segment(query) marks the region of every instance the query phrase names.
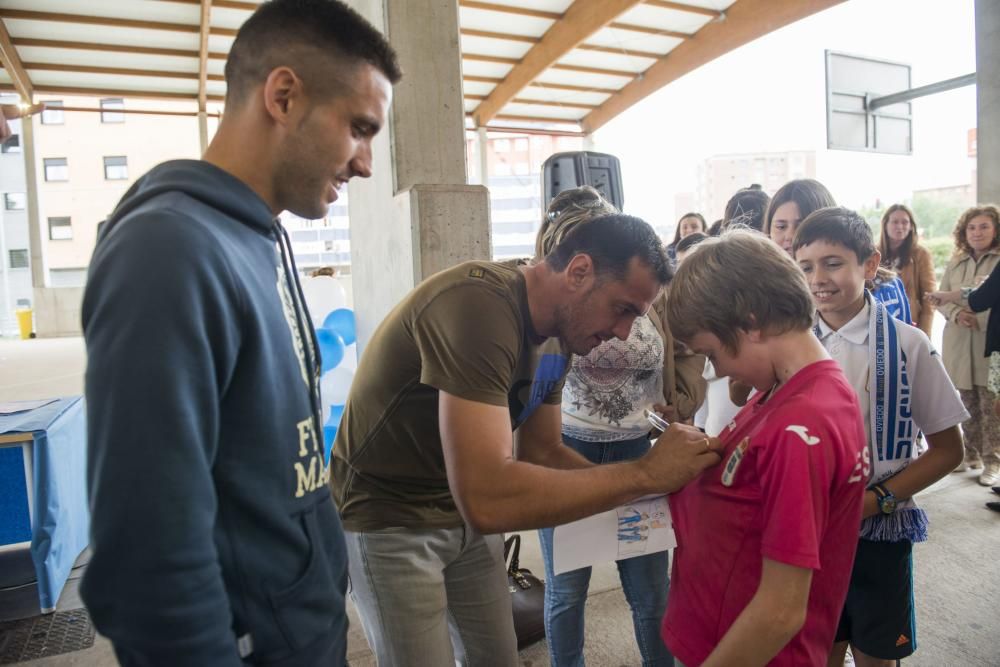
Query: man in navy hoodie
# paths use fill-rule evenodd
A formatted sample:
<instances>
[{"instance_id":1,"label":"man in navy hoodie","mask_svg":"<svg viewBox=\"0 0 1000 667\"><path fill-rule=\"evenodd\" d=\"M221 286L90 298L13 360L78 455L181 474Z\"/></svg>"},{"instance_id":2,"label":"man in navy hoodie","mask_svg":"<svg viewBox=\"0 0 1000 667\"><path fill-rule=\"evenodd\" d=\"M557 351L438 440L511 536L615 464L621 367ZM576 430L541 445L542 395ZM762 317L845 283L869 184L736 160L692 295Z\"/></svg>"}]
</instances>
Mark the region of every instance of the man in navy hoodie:
<instances>
[{"instance_id":1,"label":"man in navy hoodie","mask_svg":"<svg viewBox=\"0 0 1000 667\"><path fill-rule=\"evenodd\" d=\"M337 0L276 0L263 4L240 29L226 65L226 112L203 161L172 161L154 168L128 191L103 229L92 262L82 308L89 362L86 376L93 555L81 591L99 632L110 638L122 665L344 665L346 648L346 559L341 526L329 493L318 396L320 361L287 237L276 217L284 209L306 218L321 218L349 178L371 174L371 140L383 125L400 72L393 49L371 25Z\"/></svg>"}]
</instances>

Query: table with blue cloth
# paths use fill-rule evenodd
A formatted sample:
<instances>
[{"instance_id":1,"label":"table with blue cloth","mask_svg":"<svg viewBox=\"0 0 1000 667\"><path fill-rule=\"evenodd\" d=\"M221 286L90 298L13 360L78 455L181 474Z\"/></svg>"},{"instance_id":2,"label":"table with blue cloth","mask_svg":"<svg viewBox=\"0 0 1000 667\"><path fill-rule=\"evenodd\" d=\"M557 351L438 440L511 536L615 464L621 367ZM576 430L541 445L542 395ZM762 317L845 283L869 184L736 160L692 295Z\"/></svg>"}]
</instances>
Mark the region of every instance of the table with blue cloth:
<instances>
[{"instance_id":1,"label":"table with blue cloth","mask_svg":"<svg viewBox=\"0 0 1000 667\"><path fill-rule=\"evenodd\" d=\"M30 558L37 583L39 612L48 613L54 610L75 561L87 546L90 519L86 488L86 424L84 402L81 396L43 401L8 402L0 404L0 562L6 563L0 576L0 592L31 583L24 581L24 569L13 566Z\"/></svg>"}]
</instances>

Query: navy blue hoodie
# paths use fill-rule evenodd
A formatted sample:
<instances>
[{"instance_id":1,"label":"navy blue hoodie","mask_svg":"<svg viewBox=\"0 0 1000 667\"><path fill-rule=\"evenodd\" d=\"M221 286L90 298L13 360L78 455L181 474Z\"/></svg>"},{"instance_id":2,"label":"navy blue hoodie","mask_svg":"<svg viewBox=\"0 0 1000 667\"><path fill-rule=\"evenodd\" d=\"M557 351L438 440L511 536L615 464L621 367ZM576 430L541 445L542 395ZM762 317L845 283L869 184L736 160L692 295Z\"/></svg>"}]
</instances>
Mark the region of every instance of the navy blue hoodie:
<instances>
[{"instance_id":1,"label":"navy blue hoodie","mask_svg":"<svg viewBox=\"0 0 1000 667\"><path fill-rule=\"evenodd\" d=\"M98 630L110 638L123 665L240 665L244 661L271 665L343 665L346 646L346 557L341 526L329 493L319 416L317 350L284 232L262 199L235 177L203 161L171 161L153 169L129 190L103 228L91 264L82 310L88 357L86 385L93 556L82 583L82 595Z\"/></svg>"}]
</instances>

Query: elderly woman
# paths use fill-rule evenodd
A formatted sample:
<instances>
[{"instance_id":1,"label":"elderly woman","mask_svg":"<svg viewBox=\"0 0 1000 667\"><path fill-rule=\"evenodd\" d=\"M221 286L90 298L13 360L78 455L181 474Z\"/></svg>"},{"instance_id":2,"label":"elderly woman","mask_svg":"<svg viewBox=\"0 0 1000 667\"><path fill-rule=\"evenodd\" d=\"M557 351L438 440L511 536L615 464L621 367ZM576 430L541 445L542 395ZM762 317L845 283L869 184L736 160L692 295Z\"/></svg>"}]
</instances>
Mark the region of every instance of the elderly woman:
<instances>
[{"instance_id":1,"label":"elderly woman","mask_svg":"<svg viewBox=\"0 0 1000 667\"><path fill-rule=\"evenodd\" d=\"M610 463L638 458L650 449L649 424L644 415L645 408L658 411L670 421L690 419L704 398L705 383L701 376L705 360L674 341L665 317L665 297L661 296L645 316L637 317L627 340L610 339L584 356L575 356L565 384L562 401L563 441L593 463ZM546 574L545 619L551 664L557 667L583 664L584 612L591 571L588 567L556 575L553 569L553 528L539 531ZM625 596L632 610L634 628L644 667L673 666L673 659L660 637L659 628L666 604L668 588L668 552L660 552L617 561ZM618 212L595 189L586 186L562 192L551 202L536 241L536 261L540 261L571 229L601 215Z\"/></svg>"},{"instance_id":2,"label":"elderly woman","mask_svg":"<svg viewBox=\"0 0 1000 667\"><path fill-rule=\"evenodd\" d=\"M988 487L1000 481L1000 420L992 410L992 395L988 389L989 365L986 355L986 332L991 309L975 313L965 305L941 302L939 309L946 319L943 343L943 362L953 382L958 389L971 416L963 425L966 451L965 459L955 472L983 468L978 482ZM971 208L964 212L957 223L954 233L956 252L944 272L940 286L942 292L974 288L991 273L1000 261L1000 213L993 204Z\"/></svg>"}]
</instances>

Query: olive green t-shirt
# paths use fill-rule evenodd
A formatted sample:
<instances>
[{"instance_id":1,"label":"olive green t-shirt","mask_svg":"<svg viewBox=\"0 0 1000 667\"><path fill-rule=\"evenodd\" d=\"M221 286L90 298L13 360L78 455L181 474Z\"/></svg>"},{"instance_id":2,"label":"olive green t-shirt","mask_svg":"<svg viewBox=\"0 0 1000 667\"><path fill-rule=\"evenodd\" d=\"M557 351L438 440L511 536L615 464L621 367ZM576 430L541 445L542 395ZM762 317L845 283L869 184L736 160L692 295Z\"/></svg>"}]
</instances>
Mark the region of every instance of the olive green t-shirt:
<instances>
[{"instance_id":1,"label":"olive green t-shirt","mask_svg":"<svg viewBox=\"0 0 1000 667\"><path fill-rule=\"evenodd\" d=\"M449 488L440 435L438 417L438 390L469 400L509 408L512 431L522 424L541 403L559 404L570 355L557 338L541 339L532 328L524 276L515 263L473 261L442 271L420 284L389 314L374 333L360 360L336 437L330 467L332 492L347 530L356 532L395 527L436 528L461 526L462 521Z\"/></svg>"}]
</instances>

